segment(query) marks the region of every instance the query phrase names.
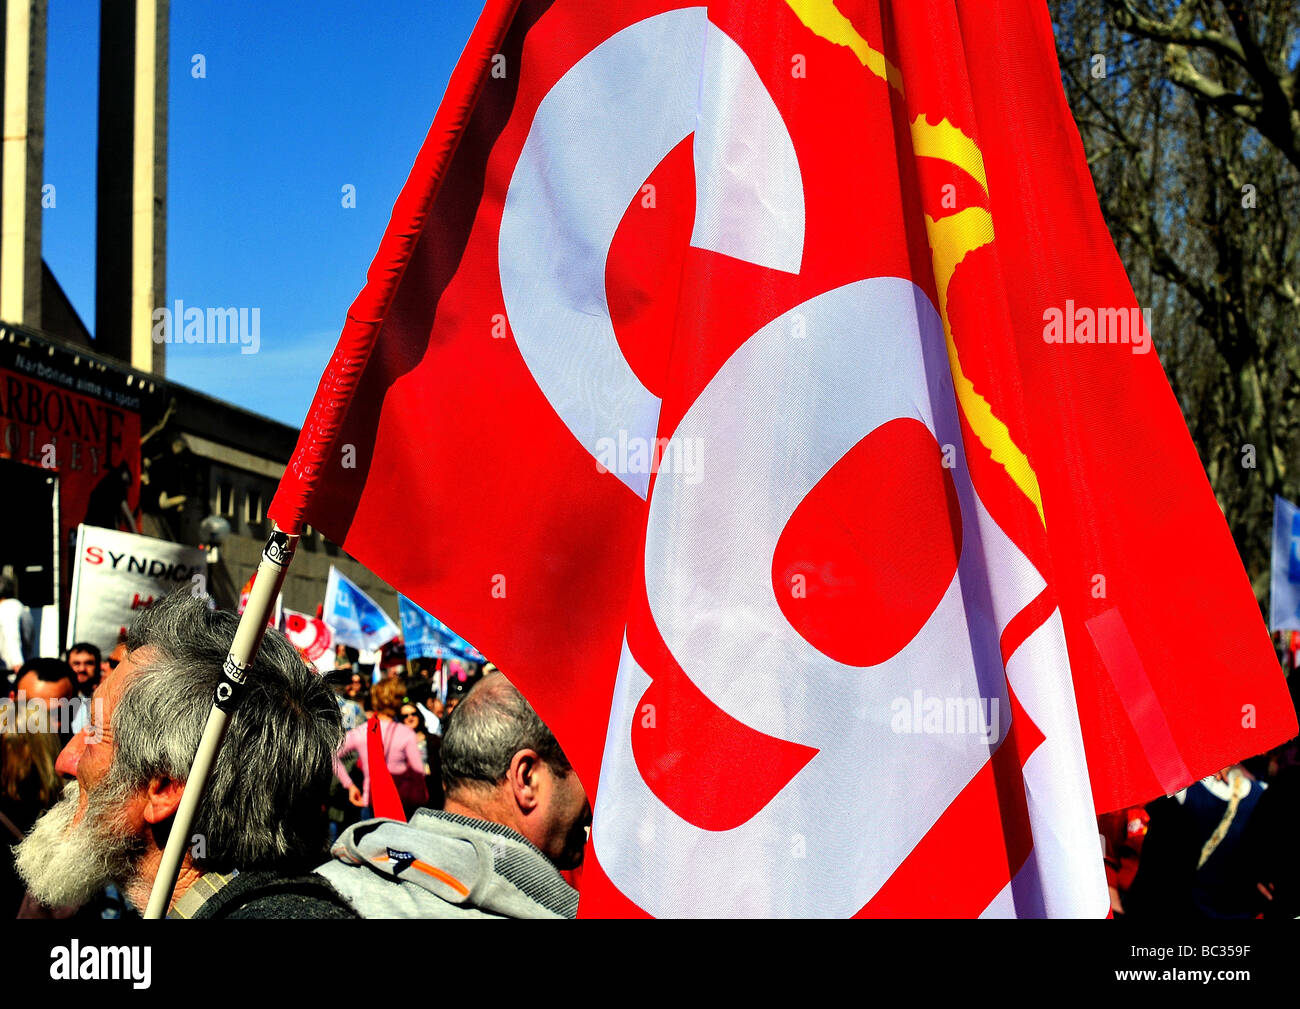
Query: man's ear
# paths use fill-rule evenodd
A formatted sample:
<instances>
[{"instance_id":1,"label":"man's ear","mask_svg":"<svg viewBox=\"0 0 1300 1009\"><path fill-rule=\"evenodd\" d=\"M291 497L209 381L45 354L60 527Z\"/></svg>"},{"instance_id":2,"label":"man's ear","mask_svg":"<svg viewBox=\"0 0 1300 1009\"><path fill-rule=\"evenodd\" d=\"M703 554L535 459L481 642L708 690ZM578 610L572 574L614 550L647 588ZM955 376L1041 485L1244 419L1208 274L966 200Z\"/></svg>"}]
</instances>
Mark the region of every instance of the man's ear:
<instances>
[{"instance_id":1,"label":"man's ear","mask_svg":"<svg viewBox=\"0 0 1300 1009\"><path fill-rule=\"evenodd\" d=\"M512 758L507 777L515 803L525 813L530 813L540 802L538 774L541 761L536 751L526 748L516 752Z\"/></svg>"},{"instance_id":2,"label":"man's ear","mask_svg":"<svg viewBox=\"0 0 1300 1009\"><path fill-rule=\"evenodd\" d=\"M153 777L146 790L143 816L146 822L153 824L161 823L173 816L180 803L185 787L185 782L163 777Z\"/></svg>"}]
</instances>

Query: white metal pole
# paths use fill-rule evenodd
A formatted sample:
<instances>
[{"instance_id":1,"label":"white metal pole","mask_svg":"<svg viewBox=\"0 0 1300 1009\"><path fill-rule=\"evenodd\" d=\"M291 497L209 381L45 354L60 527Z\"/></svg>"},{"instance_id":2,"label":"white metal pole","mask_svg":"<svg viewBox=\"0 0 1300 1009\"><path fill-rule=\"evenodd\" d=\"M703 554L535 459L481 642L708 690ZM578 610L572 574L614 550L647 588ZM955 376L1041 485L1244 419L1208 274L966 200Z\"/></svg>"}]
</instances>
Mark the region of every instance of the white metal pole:
<instances>
[{"instance_id":1,"label":"white metal pole","mask_svg":"<svg viewBox=\"0 0 1300 1009\"><path fill-rule=\"evenodd\" d=\"M184 856L190 845L190 835L201 799L219 752L229 719L242 696L249 669L255 659L299 538L272 527L249 598L239 623L214 696L214 702L186 782L186 786L174 819L145 914L146 919L164 918L168 910Z\"/></svg>"}]
</instances>

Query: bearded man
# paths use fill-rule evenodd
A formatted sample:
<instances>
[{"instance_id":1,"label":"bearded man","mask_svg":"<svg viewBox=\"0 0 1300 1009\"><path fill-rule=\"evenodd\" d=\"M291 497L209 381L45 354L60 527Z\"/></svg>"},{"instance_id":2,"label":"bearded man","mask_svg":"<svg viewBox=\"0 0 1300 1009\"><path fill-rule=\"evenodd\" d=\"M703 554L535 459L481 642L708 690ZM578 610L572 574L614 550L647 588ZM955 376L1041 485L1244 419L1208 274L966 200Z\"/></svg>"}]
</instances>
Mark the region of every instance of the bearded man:
<instances>
[{"instance_id":1,"label":"bearded man","mask_svg":"<svg viewBox=\"0 0 1300 1009\"><path fill-rule=\"evenodd\" d=\"M96 689L92 723L74 737L58 758L57 770L71 778L59 803L42 816L15 850L17 869L34 900L52 908L83 905L112 882L138 910L145 908L238 620L232 613L209 610L203 602L181 593L157 602L137 618L126 644L126 656ZM332 756L342 737L339 712L331 691L306 665L284 635L269 629L250 672L244 697L233 714L195 823L195 830L173 894L169 918L347 918L356 916L328 883L306 871L321 860L327 836L324 806L332 775Z\"/></svg>"}]
</instances>

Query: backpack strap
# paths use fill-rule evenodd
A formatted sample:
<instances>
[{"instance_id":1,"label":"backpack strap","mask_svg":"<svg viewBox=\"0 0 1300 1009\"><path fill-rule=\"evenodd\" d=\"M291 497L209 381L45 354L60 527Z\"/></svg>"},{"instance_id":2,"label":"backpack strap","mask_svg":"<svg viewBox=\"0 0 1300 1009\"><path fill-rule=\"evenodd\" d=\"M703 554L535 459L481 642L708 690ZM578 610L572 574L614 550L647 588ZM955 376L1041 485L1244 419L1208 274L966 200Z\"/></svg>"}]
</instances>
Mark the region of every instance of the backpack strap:
<instances>
[{"instance_id":1,"label":"backpack strap","mask_svg":"<svg viewBox=\"0 0 1300 1009\"><path fill-rule=\"evenodd\" d=\"M356 918L357 914L347 902L324 878L312 873L289 877L279 876L273 872L244 872L236 875L203 902L200 910L191 916L196 918L263 917L271 918L304 917ZM305 910L313 911L311 915L294 914Z\"/></svg>"}]
</instances>

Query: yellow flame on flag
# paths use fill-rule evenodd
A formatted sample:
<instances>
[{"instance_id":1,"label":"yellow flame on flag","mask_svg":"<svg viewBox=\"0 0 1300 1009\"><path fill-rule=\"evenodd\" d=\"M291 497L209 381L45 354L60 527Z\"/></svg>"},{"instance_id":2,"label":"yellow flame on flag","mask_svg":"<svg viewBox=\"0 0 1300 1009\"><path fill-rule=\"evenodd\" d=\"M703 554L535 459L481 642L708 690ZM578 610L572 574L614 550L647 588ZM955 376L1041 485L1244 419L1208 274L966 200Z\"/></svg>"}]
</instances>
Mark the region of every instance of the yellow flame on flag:
<instances>
[{"instance_id":1,"label":"yellow flame on flag","mask_svg":"<svg viewBox=\"0 0 1300 1009\"><path fill-rule=\"evenodd\" d=\"M971 207L939 220L924 215L939 300L938 306L959 407L975 435L1034 506L1044 527L1045 521L1040 488L1034 469L1008 428L963 372L948 316L948 289L955 271L968 254L995 241L991 215L982 207ZM850 47L864 67L903 95L902 73L856 31L850 20L835 7L834 0L785 0L807 29L831 43ZM976 142L945 118L933 125L922 114L909 123L914 155L945 161L975 178L988 196L987 179L982 154Z\"/></svg>"},{"instance_id":2,"label":"yellow flame on flag","mask_svg":"<svg viewBox=\"0 0 1300 1009\"><path fill-rule=\"evenodd\" d=\"M832 43L849 47L868 70L903 94L902 76L898 68L888 61L883 53L869 45L853 26L849 19L836 8L833 0L786 0L789 6L809 30Z\"/></svg>"},{"instance_id":3,"label":"yellow flame on flag","mask_svg":"<svg viewBox=\"0 0 1300 1009\"><path fill-rule=\"evenodd\" d=\"M945 161L961 169L977 180L987 196L988 188L982 154L974 140L945 118L932 126L923 114L912 121L910 129L914 152L917 157L931 157Z\"/></svg>"}]
</instances>

